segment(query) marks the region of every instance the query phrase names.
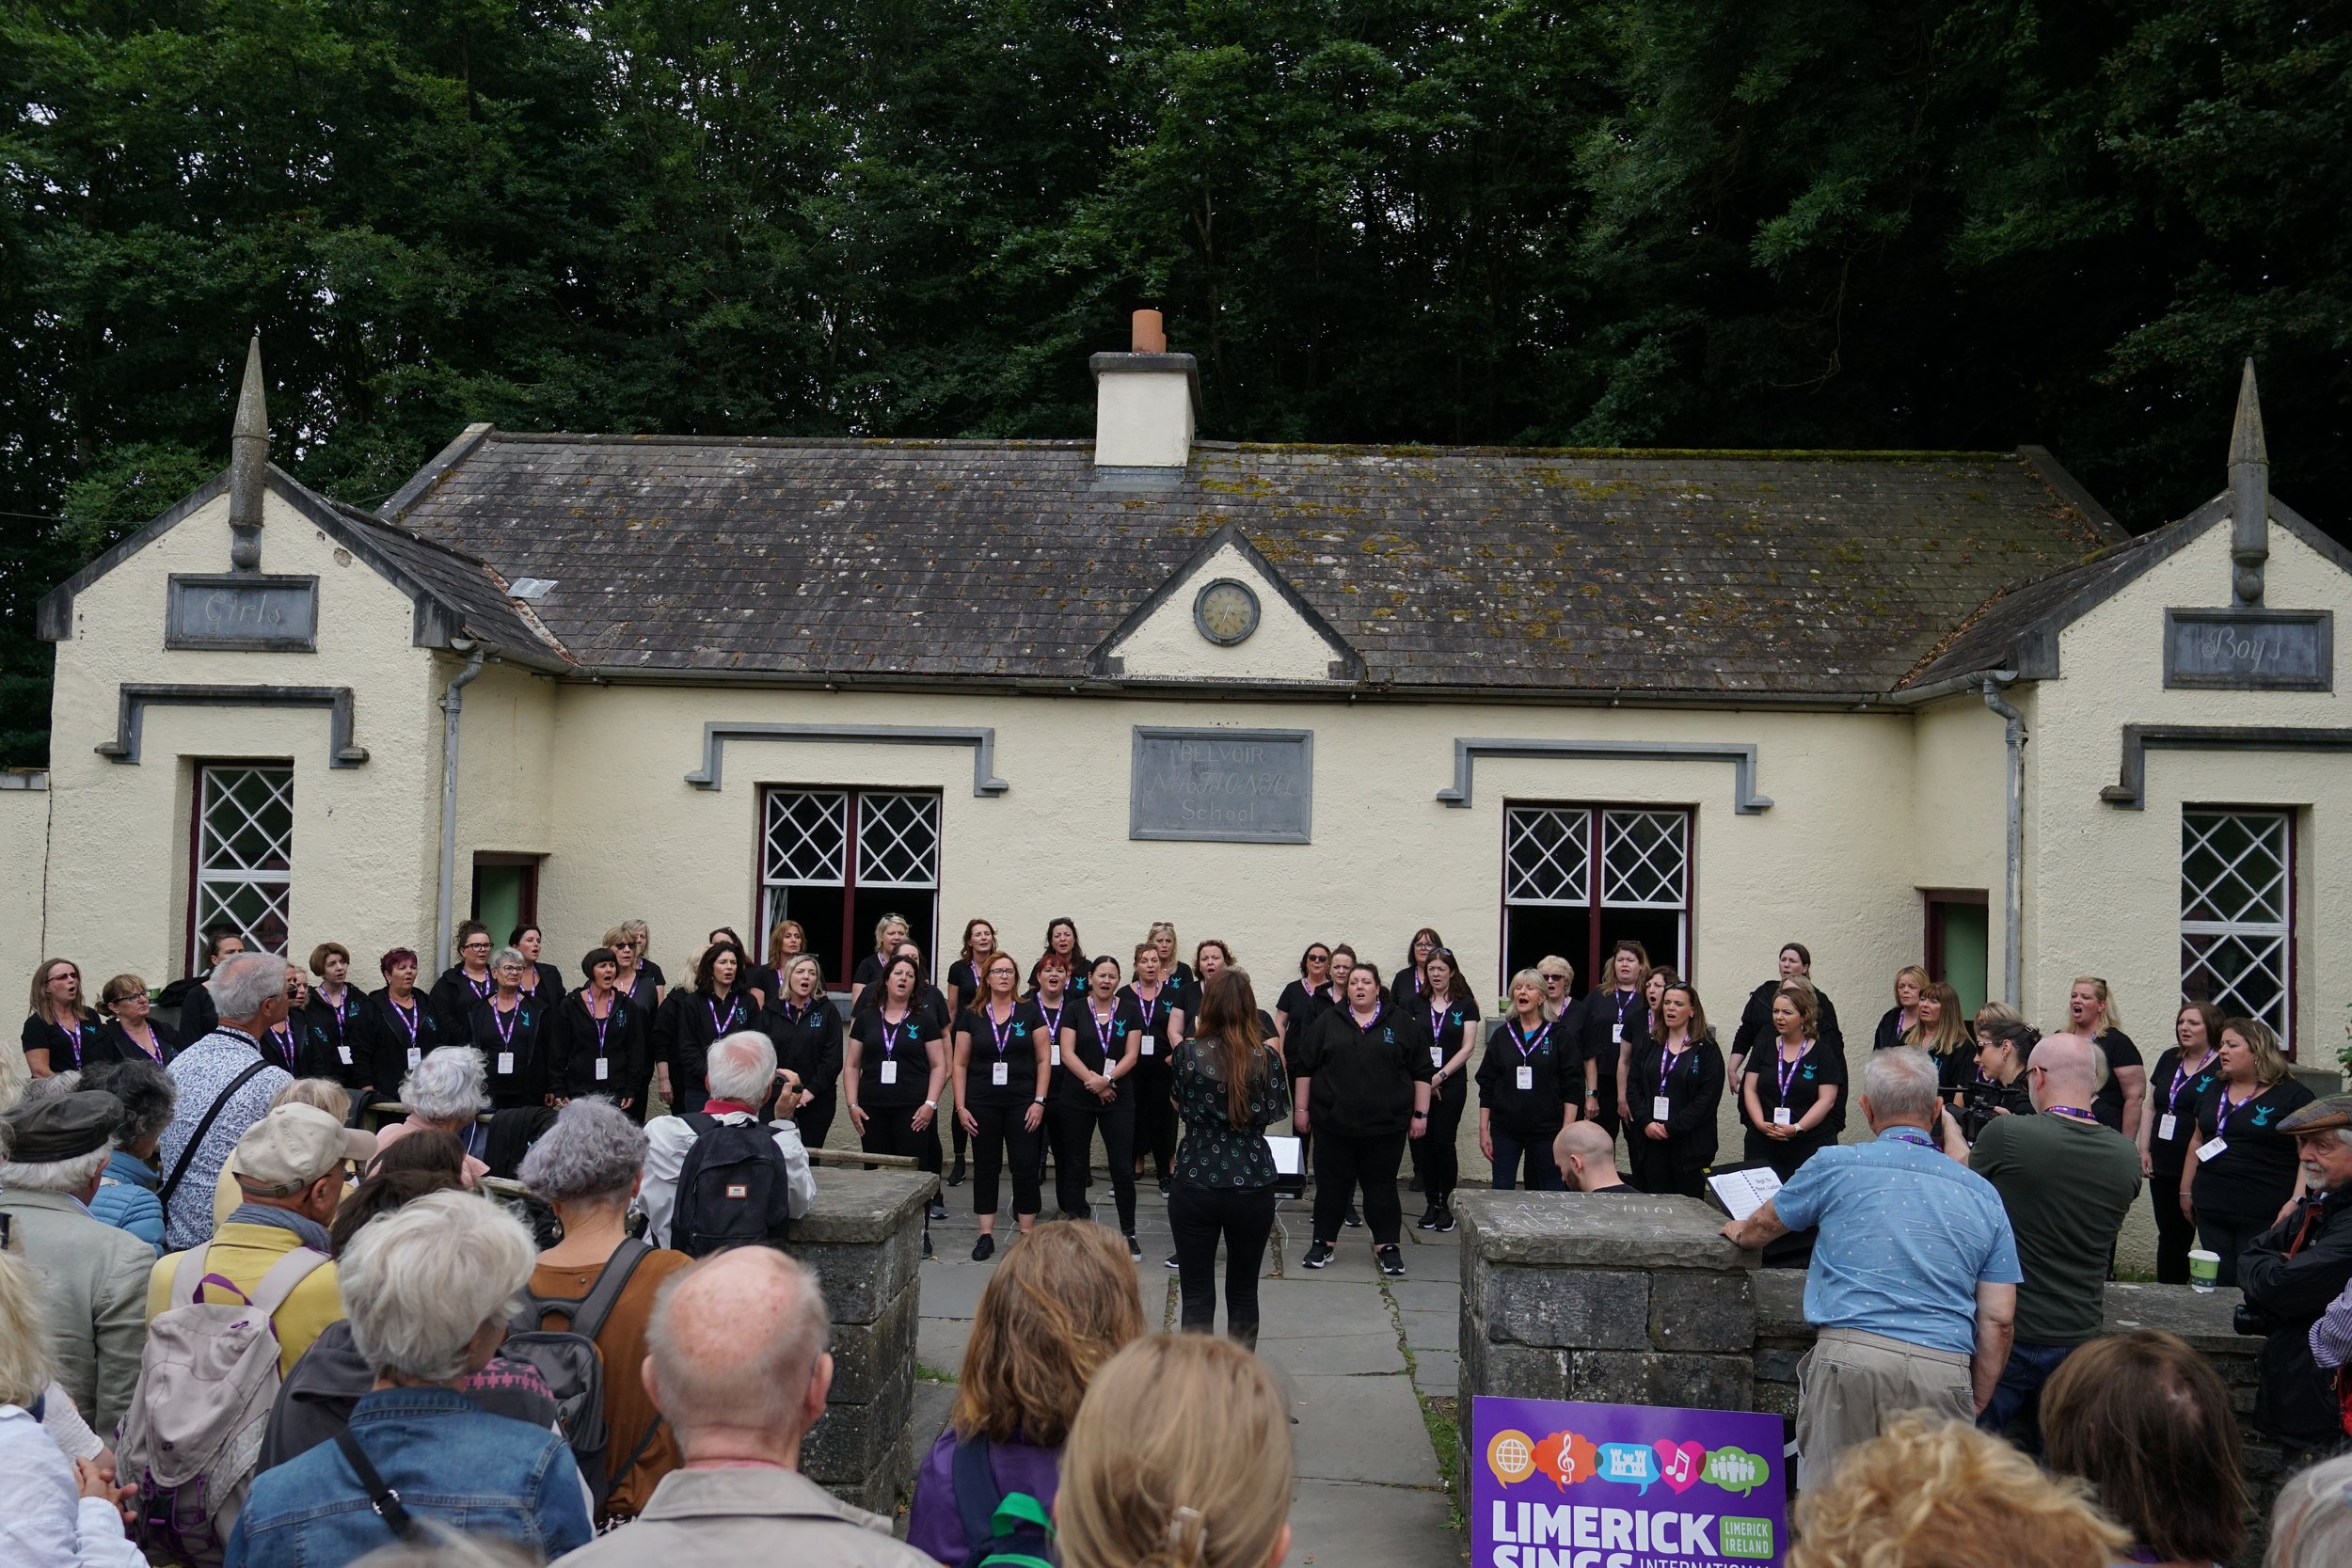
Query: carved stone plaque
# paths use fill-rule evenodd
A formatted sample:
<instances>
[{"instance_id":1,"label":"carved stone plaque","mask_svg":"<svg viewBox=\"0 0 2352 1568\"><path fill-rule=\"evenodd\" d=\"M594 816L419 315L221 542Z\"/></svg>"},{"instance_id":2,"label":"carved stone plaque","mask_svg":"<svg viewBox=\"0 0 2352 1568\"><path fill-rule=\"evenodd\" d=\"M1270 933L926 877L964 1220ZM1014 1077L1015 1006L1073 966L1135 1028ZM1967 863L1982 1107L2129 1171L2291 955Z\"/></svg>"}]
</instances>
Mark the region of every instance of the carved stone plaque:
<instances>
[{"instance_id":1,"label":"carved stone plaque","mask_svg":"<svg viewBox=\"0 0 2352 1568\"><path fill-rule=\"evenodd\" d=\"M315 652L318 579L314 577L210 576L172 575L168 584L165 645L168 649Z\"/></svg>"},{"instance_id":2,"label":"carved stone plaque","mask_svg":"<svg viewBox=\"0 0 2352 1568\"><path fill-rule=\"evenodd\" d=\"M1130 839L1305 844L1311 841L1312 732L1137 727L1133 730Z\"/></svg>"},{"instance_id":3,"label":"carved stone plaque","mask_svg":"<svg viewBox=\"0 0 2352 1568\"><path fill-rule=\"evenodd\" d=\"M2166 688L2325 690L2333 689L2332 611L2300 610L2171 609L2167 610L2164 675Z\"/></svg>"}]
</instances>

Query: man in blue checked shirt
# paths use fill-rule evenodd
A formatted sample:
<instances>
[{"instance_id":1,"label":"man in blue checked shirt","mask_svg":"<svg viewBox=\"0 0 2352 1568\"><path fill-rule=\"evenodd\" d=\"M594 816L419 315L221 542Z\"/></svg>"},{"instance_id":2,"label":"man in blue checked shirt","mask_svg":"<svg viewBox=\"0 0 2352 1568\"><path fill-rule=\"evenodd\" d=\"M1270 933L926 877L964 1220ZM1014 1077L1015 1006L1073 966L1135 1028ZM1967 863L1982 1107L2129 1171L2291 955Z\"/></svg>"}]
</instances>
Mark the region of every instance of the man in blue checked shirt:
<instances>
[{"instance_id":1,"label":"man in blue checked shirt","mask_svg":"<svg viewBox=\"0 0 2352 1568\"><path fill-rule=\"evenodd\" d=\"M1810 1157L1772 1200L1722 1233L1741 1247L1757 1248L1792 1230L1819 1227L1804 1298L1805 1316L1819 1329L1816 1346L1800 1363L1797 1433L1803 1486L1820 1483L1844 1449L1876 1436L1887 1419L1907 1409L1969 1421L1989 1402L2010 1355L2021 1271L2011 1225L1993 1184L1938 1148L1938 1069L1926 1052L1906 1046L1874 1053L1862 1071L1859 1103L1875 1141L1823 1149Z\"/></svg>"}]
</instances>

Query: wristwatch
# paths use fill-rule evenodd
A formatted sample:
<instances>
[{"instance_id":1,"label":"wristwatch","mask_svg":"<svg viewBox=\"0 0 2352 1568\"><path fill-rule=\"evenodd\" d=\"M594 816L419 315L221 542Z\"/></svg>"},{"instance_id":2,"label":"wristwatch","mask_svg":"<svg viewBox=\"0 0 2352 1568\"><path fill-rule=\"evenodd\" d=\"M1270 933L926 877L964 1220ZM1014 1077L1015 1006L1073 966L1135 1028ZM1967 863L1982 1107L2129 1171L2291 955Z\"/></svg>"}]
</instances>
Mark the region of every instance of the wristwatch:
<instances>
[{"instance_id":1,"label":"wristwatch","mask_svg":"<svg viewBox=\"0 0 2352 1568\"><path fill-rule=\"evenodd\" d=\"M938 1103L937 1100L928 1100L923 1102L926 1108L936 1110Z\"/></svg>"},{"instance_id":2,"label":"wristwatch","mask_svg":"<svg viewBox=\"0 0 2352 1568\"><path fill-rule=\"evenodd\" d=\"M1033 1104L1040 1106L1043 1106L1046 1102L1046 1097L1041 1096L1033 1098Z\"/></svg>"}]
</instances>

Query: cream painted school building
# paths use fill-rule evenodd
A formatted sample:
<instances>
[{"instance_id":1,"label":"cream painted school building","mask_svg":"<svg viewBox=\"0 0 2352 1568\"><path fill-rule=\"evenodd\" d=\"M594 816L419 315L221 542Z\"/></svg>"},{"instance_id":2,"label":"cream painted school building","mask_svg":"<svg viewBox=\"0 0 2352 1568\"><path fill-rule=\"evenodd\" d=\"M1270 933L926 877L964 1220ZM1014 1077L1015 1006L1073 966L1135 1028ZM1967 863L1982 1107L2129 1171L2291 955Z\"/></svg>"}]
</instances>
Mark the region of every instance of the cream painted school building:
<instances>
[{"instance_id":1,"label":"cream painted school building","mask_svg":"<svg viewBox=\"0 0 2352 1568\"><path fill-rule=\"evenodd\" d=\"M837 987L883 912L904 913L934 954L981 914L1025 957L1068 914L1089 951L1125 954L1154 918L1229 942L1270 1001L1310 940L1347 940L1388 969L1419 925L1440 929L1489 1001L1514 968L1559 951L1585 983L1610 942L1629 934L1694 980L1724 1033L1786 940L1806 942L1859 1050L1899 965L1924 960L1973 1001L2010 993L2049 1025L2076 974L2103 975L2151 1062L2185 992L2270 1020L2306 1061L2333 1062L2352 999L2352 741L2332 616L2352 607L2352 558L2269 492L2250 370L2221 492L2187 517L2133 539L2044 452L1787 454L1260 446L1197 439L1198 380L1188 355L1098 354L1099 427L1091 442L771 440L465 432L375 514L320 497L269 464L258 348L241 404L235 465L50 594L40 626L57 645L53 768L0 789L0 879L11 974L52 954L160 984L189 970L199 928L224 919L293 954L342 940L369 981L385 948L447 953L454 919L537 920L566 973L611 922L641 915L674 977L713 927L801 920Z\"/></svg>"}]
</instances>

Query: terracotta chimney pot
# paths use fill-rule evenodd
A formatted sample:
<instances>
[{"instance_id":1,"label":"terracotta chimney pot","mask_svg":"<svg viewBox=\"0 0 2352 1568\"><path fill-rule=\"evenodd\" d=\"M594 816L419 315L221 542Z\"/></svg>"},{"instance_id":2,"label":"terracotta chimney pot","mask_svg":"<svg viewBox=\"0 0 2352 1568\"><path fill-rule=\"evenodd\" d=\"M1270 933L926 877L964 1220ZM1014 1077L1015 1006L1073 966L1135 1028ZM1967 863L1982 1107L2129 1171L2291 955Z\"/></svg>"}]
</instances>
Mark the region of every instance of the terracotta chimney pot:
<instances>
[{"instance_id":1,"label":"terracotta chimney pot","mask_svg":"<svg viewBox=\"0 0 2352 1568\"><path fill-rule=\"evenodd\" d=\"M1132 352L1143 354L1162 354L1168 351L1162 311L1146 309L1134 311L1132 318Z\"/></svg>"}]
</instances>

